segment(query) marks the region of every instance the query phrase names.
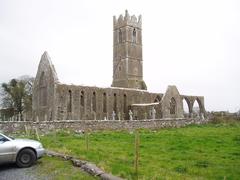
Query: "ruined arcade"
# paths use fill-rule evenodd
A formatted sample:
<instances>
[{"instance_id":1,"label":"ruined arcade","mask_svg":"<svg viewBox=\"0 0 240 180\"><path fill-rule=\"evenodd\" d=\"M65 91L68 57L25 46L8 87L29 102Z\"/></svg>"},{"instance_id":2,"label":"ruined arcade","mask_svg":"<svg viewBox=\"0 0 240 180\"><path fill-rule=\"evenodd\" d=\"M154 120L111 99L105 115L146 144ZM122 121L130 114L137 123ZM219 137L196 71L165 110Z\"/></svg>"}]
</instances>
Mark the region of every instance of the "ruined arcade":
<instances>
[{"instance_id":1,"label":"ruined arcade","mask_svg":"<svg viewBox=\"0 0 240 180\"><path fill-rule=\"evenodd\" d=\"M115 120L130 120L151 119L184 118L183 101L187 103L189 112L188 116L193 117L193 105L196 100L200 108L198 118L204 118L205 114L204 101L204 96L197 96L181 95L175 85L168 86L165 93L152 93L147 91L147 86L143 79L142 37L142 17L130 16L126 10L124 17L121 15L117 18L113 16L113 79L111 87L107 88L85 86L71 85L63 84L59 82L55 69L47 52L42 55L39 65L33 88L33 116L34 120L44 121L61 120L102 120L106 119Z\"/></svg>"}]
</instances>

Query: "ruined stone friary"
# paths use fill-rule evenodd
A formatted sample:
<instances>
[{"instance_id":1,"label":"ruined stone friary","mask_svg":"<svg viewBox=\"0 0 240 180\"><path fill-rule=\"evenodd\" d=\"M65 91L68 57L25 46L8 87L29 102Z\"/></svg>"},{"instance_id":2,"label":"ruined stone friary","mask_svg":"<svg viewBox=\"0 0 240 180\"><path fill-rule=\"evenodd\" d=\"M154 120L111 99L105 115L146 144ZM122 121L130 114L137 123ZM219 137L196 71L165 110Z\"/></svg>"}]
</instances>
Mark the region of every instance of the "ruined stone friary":
<instances>
[{"instance_id":1,"label":"ruined stone friary","mask_svg":"<svg viewBox=\"0 0 240 180\"><path fill-rule=\"evenodd\" d=\"M189 109L189 117L193 117L193 105L196 100L199 106L199 117L204 118L205 114L204 101L204 96L197 96L181 95L175 85L168 86L165 93L152 93L147 91L147 86L143 79L142 37L142 17L130 16L126 10L125 16L113 17L113 79L111 87L107 88L84 86L63 84L59 82L55 69L47 52L42 55L39 65L33 88L33 118L40 121L45 120L102 120L106 119L115 120L124 120L180 118L184 118L183 101L186 101Z\"/></svg>"}]
</instances>

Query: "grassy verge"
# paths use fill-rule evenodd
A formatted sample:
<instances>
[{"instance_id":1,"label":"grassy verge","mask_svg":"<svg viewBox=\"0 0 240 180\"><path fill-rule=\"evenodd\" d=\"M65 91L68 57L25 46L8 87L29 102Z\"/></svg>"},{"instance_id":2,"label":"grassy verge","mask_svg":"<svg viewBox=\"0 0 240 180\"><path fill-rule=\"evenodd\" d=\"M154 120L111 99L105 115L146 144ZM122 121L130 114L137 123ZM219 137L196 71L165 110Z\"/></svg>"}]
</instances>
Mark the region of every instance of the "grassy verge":
<instances>
[{"instance_id":1,"label":"grassy verge","mask_svg":"<svg viewBox=\"0 0 240 180\"><path fill-rule=\"evenodd\" d=\"M139 179L238 179L240 176L240 121L233 121L230 123L225 122L203 125L194 125L183 128L175 129L163 129L155 131L145 130L140 130L140 138ZM135 136L134 132L121 131L115 132L111 131L97 132L90 133L88 138L89 140L88 151L86 147L86 139L84 134L79 134L69 131L61 131L42 136L41 140L46 148L60 152L73 155L79 158L94 162L100 167L106 171L127 179L136 179L136 175L134 172L134 142Z\"/></svg>"},{"instance_id":2,"label":"grassy verge","mask_svg":"<svg viewBox=\"0 0 240 180\"><path fill-rule=\"evenodd\" d=\"M37 173L41 176L39 177L46 176L46 179L63 180L69 179L74 180L84 179L85 180L92 180L97 179L93 177L80 170L81 169L72 166L71 162L67 161L64 161L57 158L52 158L46 156L39 160L38 159L37 169Z\"/></svg>"}]
</instances>

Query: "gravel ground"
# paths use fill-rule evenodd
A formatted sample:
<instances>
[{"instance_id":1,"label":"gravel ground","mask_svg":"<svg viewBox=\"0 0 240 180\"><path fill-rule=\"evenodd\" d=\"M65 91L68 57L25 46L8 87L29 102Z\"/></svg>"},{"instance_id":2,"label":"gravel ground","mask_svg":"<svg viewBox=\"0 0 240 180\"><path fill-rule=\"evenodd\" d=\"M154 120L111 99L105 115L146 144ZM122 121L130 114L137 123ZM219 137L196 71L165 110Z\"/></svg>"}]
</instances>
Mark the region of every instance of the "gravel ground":
<instances>
[{"instance_id":1,"label":"gravel ground","mask_svg":"<svg viewBox=\"0 0 240 180\"><path fill-rule=\"evenodd\" d=\"M39 173L38 172L38 163L29 168L19 168L15 165L14 164L8 165L0 165L0 180L49 180L52 178L46 176Z\"/></svg>"}]
</instances>

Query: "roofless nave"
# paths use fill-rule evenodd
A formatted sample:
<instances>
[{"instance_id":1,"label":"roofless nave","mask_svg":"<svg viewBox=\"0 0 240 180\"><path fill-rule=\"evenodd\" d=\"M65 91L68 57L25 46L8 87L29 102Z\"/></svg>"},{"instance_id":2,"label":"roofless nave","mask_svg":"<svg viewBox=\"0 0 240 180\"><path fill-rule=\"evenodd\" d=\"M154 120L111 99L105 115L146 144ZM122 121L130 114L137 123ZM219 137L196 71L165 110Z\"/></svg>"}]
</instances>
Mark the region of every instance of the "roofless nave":
<instances>
[{"instance_id":1,"label":"roofless nave","mask_svg":"<svg viewBox=\"0 0 240 180\"><path fill-rule=\"evenodd\" d=\"M181 95L175 86L168 86L165 93L152 93L147 91L147 87L143 79L142 38L142 17L130 16L126 10L125 16L120 15L117 19L113 17L113 75L113 81L111 87L106 88L72 85L61 84L58 79L57 74L47 52L42 55L35 80L33 90L33 114L35 119L44 120L91 120L95 119L99 120L108 119L124 120L135 119L143 119L180 118L184 118L183 101L187 102L189 110L189 117L193 116L193 105L196 100L200 110L199 117L203 118L205 115L204 100L204 96L195 96Z\"/></svg>"}]
</instances>

